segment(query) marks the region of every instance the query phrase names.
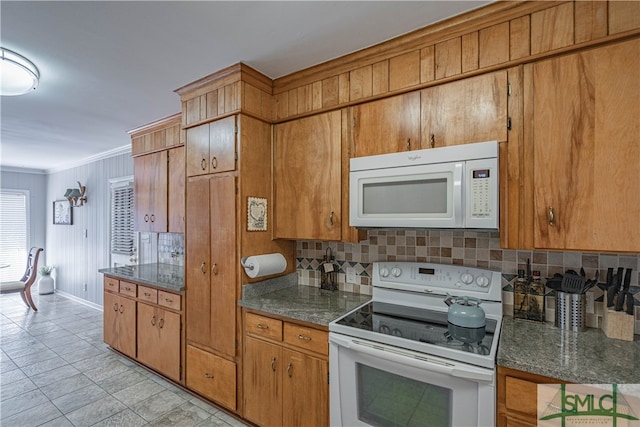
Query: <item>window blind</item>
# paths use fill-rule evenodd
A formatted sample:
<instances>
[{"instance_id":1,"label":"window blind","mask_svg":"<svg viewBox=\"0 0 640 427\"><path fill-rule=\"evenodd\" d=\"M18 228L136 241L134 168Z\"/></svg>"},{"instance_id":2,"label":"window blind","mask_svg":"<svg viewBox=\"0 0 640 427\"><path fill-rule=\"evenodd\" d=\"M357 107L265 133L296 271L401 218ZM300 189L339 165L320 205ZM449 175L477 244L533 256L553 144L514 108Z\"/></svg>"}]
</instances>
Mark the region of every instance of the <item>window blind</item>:
<instances>
[{"instance_id":1,"label":"window blind","mask_svg":"<svg viewBox=\"0 0 640 427\"><path fill-rule=\"evenodd\" d=\"M132 255L134 244L134 229L133 225L134 219L133 200L134 194L132 181L119 186L113 186L111 189L111 252L126 255Z\"/></svg>"},{"instance_id":2,"label":"window blind","mask_svg":"<svg viewBox=\"0 0 640 427\"><path fill-rule=\"evenodd\" d=\"M0 264L5 267L0 269L0 281L6 281L19 280L22 276L26 267L26 260L28 252L27 230L28 220L28 192L16 190L14 191L2 190L0 193Z\"/></svg>"}]
</instances>

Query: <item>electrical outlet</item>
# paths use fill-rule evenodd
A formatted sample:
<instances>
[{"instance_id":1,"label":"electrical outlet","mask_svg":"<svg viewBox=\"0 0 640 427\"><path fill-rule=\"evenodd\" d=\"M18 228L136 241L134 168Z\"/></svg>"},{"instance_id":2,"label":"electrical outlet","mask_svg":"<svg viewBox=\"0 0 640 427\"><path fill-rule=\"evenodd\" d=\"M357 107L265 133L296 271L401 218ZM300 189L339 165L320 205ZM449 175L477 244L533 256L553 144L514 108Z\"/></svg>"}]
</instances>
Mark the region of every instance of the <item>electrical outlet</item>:
<instances>
[{"instance_id":1,"label":"electrical outlet","mask_svg":"<svg viewBox=\"0 0 640 427\"><path fill-rule=\"evenodd\" d=\"M87 292L88 288L86 283L84 284L83 285L83 291L86 292Z\"/></svg>"},{"instance_id":2,"label":"electrical outlet","mask_svg":"<svg viewBox=\"0 0 640 427\"><path fill-rule=\"evenodd\" d=\"M356 272L354 267L347 267L346 272L346 282L349 283L353 284L357 284L356 279Z\"/></svg>"}]
</instances>

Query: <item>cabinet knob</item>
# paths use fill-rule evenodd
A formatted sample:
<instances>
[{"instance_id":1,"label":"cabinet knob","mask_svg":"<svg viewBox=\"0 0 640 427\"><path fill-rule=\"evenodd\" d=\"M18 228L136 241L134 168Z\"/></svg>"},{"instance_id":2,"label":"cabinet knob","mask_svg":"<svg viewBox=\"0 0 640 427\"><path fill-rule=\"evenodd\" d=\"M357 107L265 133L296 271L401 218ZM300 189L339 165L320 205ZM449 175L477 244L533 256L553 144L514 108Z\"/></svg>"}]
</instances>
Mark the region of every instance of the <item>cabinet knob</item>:
<instances>
[{"instance_id":1,"label":"cabinet knob","mask_svg":"<svg viewBox=\"0 0 640 427\"><path fill-rule=\"evenodd\" d=\"M215 169L217 168L217 158L218 157L214 156L211 161L212 168Z\"/></svg>"},{"instance_id":2,"label":"cabinet knob","mask_svg":"<svg viewBox=\"0 0 640 427\"><path fill-rule=\"evenodd\" d=\"M205 158L202 158L201 163L201 168L203 171L206 170L207 162Z\"/></svg>"},{"instance_id":3,"label":"cabinet knob","mask_svg":"<svg viewBox=\"0 0 640 427\"><path fill-rule=\"evenodd\" d=\"M548 210L548 222L550 226L552 226L554 225L555 217L553 209L553 207L549 207Z\"/></svg>"}]
</instances>

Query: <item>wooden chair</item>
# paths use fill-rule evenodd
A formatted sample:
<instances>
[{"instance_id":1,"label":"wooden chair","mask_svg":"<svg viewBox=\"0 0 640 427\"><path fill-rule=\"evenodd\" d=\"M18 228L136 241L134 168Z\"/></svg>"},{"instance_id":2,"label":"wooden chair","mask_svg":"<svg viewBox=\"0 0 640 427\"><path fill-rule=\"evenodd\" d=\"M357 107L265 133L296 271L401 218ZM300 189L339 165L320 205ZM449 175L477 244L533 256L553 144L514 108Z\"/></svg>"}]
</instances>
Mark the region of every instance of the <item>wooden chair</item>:
<instances>
[{"instance_id":1,"label":"wooden chair","mask_svg":"<svg viewBox=\"0 0 640 427\"><path fill-rule=\"evenodd\" d=\"M43 248L32 247L29 252L26 269L22 278L17 281L0 282L0 293L7 293L20 292L20 296L27 306L36 311L38 311L31 297L31 287L35 282L38 272L38 263L40 252L42 252Z\"/></svg>"}]
</instances>

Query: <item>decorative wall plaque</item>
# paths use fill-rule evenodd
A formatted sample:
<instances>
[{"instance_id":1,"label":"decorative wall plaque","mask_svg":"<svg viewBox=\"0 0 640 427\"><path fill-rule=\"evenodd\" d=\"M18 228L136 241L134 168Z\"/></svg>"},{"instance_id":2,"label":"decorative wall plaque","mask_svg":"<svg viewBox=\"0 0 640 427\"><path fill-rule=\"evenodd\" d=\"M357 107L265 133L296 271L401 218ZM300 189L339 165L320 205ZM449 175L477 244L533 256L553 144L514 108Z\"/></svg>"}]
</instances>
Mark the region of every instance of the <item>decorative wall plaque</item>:
<instances>
[{"instance_id":1,"label":"decorative wall plaque","mask_svg":"<svg viewBox=\"0 0 640 427\"><path fill-rule=\"evenodd\" d=\"M267 231L267 199L265 198L248 197L248 204L247 227L248 231Z\"/></svg>"}]
</instances>

